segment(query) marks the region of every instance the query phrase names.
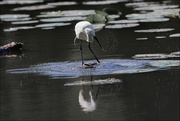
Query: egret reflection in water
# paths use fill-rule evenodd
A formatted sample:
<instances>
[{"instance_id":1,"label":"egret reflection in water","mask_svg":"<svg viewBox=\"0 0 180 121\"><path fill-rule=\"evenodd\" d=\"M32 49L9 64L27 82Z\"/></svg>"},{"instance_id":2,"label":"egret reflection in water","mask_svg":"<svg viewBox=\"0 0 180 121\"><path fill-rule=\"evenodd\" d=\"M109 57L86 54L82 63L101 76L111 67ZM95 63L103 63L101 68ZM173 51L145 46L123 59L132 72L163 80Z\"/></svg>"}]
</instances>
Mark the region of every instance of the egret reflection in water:
<instances>
[{"instance_id":1,"label":"egret reflection in water","mask_svg":"<svg viewBox=\"0 0 180 121\"><path fill-rule=\"evenodd\" d=\"M84 95L85 90L81 89L79 92L79 105L81 106L82 110L82 111L87 112L94 112L92 111L96 110L97 105L98 101L98 95L100 87L100 86L99 84L98 89L95 96L92 95L92 91L90 89L89 93L89 97L90 97L89 101L88 101L85 99L83 93Z\"/></svg>"},{"instance_id":2,"label":"egret reflection in water","mask_svg":"<svg viewBox=\"0 0 180 121\"><path fill-rule=\"evenodd\" d=\"M98 101L98 96L100 88L100 85L98 85L98 87L97 91L96 91L95 90L93 87L93 85L91 85L91 89L88 91L87 88L86 90L84 85L83 84L83 89L80 89L79 94L79 99L78 97L79 101L79 105L81 106L82 110L83 111L87 113L88 112L94 112L92 111L96 110L97 105ZM85 99L85 96L84 96L87 91L89 95L89 100ZM90 83L93 79L93 76L91 76ZM94 95L91 93L95 91L96 93L94 94L96 95ZM84 81L84 78L81 80Z\"/></svg>"},{"instance_id":3,"label":"egret reflection in water","mask_svg":"<svg viewBox=\"0 0 180 121\"><path fill-rule=\"evenodd\" d=\"M84 80L84 76L82 80L83 81L79 81L72 83L67 83L63 85L66 86L83 86L83 89L80 89L79 94L79 98L78 96L79 102L80 107L81 105L82 111L86 112L86 113L95 111L96 110L99 99L100 86L103 85L108 85L117 83L120 84L124 84L121 82L123 82L122 80L113 78L103 79L93 80L93 75L91 75L91 79L87 81L88 80ZM89 86L90 88L90 89L88 88ZM88 99L86 98L89 97ZM86 85L86 89L85 87Z\"/></svg>"}]
</instances>

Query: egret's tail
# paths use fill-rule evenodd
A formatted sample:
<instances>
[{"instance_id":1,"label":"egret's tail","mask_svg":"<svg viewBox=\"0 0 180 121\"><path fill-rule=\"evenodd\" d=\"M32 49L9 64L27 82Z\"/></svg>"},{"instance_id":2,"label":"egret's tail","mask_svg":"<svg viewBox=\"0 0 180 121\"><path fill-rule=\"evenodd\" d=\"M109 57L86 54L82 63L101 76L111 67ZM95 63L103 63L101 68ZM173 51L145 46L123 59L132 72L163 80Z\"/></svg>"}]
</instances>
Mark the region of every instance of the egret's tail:
<instances>
[{"instance_id":1,"label":"egret's tail","mask_svg":"<svg viewBox=\"0 0 180 121\"><path fill-rule=\"evenodd\" d=\"M77 40L76 36L74 40L74 44L76 47L76 38Z\"/></svg>"}]
</instances>

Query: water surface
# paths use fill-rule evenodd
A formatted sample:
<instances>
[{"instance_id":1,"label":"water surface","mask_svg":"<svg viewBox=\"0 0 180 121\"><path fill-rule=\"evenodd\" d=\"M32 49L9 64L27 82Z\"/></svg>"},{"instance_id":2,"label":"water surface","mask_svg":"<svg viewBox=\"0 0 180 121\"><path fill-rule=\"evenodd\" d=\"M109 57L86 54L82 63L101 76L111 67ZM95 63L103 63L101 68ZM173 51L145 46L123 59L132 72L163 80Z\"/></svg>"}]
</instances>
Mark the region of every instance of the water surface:
<instances>
[{"instance_id":1,"label":"water surface","mask_svg":"<svg viewBox=\"0 0 180 121\"><path fill-rule=\"evenodd\" d=\"M4 45L13 41L18 42L24 42L24 50L10 53L4 53L0 55L0 70L1 92L1 120L71 120L179 120L179 53L180 49L179 26L179 17L173 18L172 15L178 15L179 7L179 1L173 0L169 1L165 0L158 1L152 0L137 0L93 1L67 1L61 2L54 0L47 1L39 0L35 2L15 1L0 1L0 16L1 21L0 26L0 45ZM122 15L117 15L113 21L93 24L96 29L96 34L103 47L109 51L103 52L95 41L92 45L92 49L101 62L97 67L85 69L81 65L81 58L79 48L79 41L75 47L73 41L75 36L74 27L76 23L91 14L95 14L97 10L101 11L107 7L114 8L120 11ZM96 62L93 56L88 49L88 44L83 41L83 51L85 62ZM109 83L108 79L116 79L116 82ZM68 84L72 86L65 86Z\"/></svg>"}]
</instances>

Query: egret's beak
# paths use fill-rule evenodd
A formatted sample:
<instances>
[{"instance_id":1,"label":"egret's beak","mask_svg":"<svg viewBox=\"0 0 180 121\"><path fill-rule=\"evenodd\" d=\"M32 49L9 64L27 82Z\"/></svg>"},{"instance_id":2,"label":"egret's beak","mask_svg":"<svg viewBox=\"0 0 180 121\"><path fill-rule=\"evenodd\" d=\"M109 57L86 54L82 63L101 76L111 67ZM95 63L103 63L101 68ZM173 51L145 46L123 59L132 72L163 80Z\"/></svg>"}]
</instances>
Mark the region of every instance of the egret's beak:
<instances>
[{"instance_id":1,"label":"egret's beak","mask_svg":"<svg viewBox=\"0 0 180 121\"><path fill-rule=\"evenodd\" d=\"M95 35L94 37L95 39L98 43L102 50L102 47L99 41Z\"/></svg>"},{"instance_id":2,"label":"egret's beak","mask_svg":"<svg viewBox=\"0 0 180 121\"><path fill-rule=\"evenodd\" d=\"M103 51L105 51L102 47L99 41L96 36L94 36L95 40L96 40Z\"/></svg>"}]
</instances>

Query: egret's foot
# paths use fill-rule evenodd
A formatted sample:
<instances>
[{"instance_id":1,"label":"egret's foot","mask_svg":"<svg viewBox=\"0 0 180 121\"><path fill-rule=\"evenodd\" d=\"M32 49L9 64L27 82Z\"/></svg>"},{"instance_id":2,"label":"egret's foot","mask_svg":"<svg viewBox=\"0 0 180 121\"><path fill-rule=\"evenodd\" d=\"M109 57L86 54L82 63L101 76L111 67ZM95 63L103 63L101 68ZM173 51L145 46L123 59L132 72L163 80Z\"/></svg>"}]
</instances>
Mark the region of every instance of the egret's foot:
<instances>
[{"instance_id":1,"label":"egret's foot","mask_svg":"<svg viewBox=\"0 0 180 121\"><path fill-rule=\"evenodd\" d=\"M93 68L93 66L89 65L83 65L84 68Z\"/></svg>"},{"instance_id":2,"label":"egret's foot","mask_svg":"<svg viewBox=\"0 0 180 121\"><path fill-rule=\"evenodd\" d=\"M98 64L94 62L90 62L86 64L81 64L84 66L82 67L89 68L93 68L94 65L96 65Z\"/></svg>"},{"instance_id":3,"label":"egret's foot","mask_svg":"<svg viewBox=\"0 0 180 121\"><path fill-rule=\"evenodd\" d=\"M96 62L90 62L86 64L91 65L95 65L99 64L99 62L95 63Z\"/></svg>"},{"instance_id":4,"label":"egret's foot","mask_svg":"<svg viewBox=\"0 0 180 121\"><path fill-rule=\"evenodd\" d=\"M92 66L89 64L81 64L84 66Z\"/></svg>"}]
</instances>

